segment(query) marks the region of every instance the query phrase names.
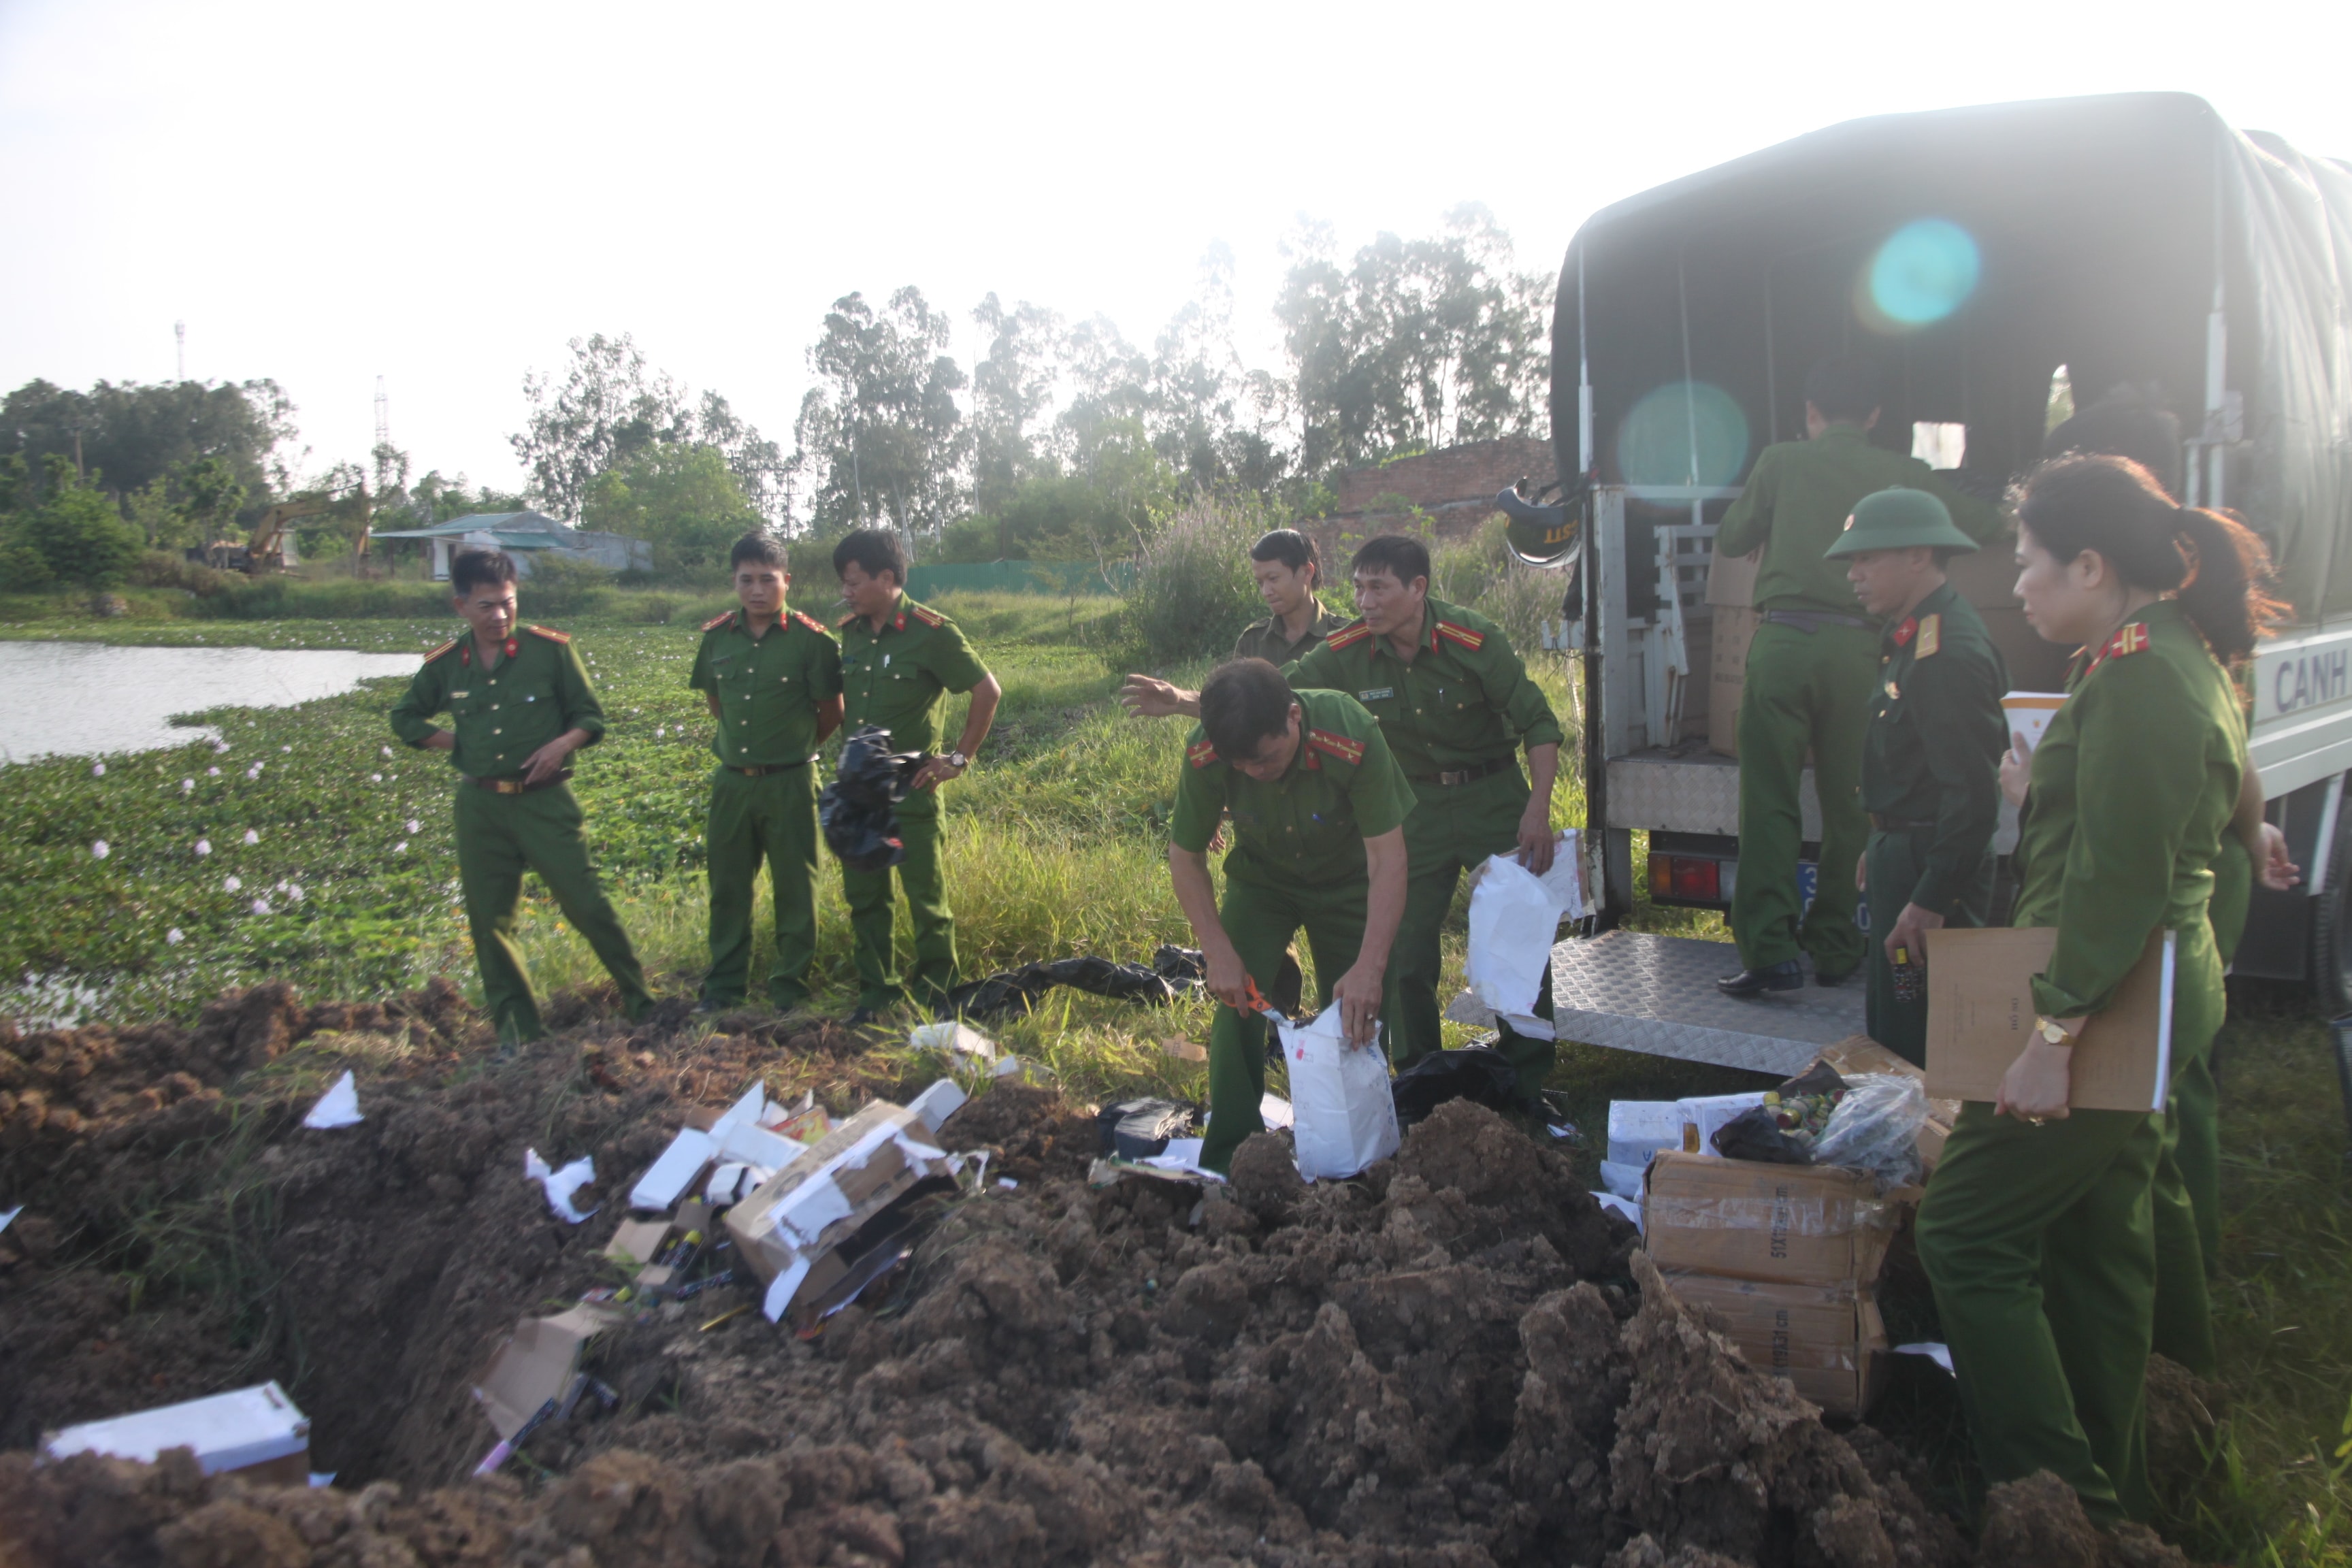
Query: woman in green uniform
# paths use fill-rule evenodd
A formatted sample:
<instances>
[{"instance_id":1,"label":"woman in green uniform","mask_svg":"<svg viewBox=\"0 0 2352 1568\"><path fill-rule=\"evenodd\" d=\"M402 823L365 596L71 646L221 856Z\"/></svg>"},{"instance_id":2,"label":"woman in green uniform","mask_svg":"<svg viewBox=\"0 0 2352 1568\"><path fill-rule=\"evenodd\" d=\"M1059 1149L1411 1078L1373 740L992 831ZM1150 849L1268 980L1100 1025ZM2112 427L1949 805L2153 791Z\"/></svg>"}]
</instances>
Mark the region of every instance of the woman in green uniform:
<instances>
[{"instance_id":1,"label":"woman in green uniform","mask_svg":"<svg viewBox=\"0 0 2352 1568\"><path fill-rule=\"evenodd\" d=\"M2087 1018L2105 1008L2158 928L2177 932L2172 1048L2176 1065L2207 1051L2223 1011L2221 968L2208 916L2213 863L2240 795L2245 747L2234 693L2220 661L2242 658L2275 607L2256 584L2267 568L2260 543L2239 524L2213 513L2179 509L2135 464L2113 458L2069 456L2037 468L2021 500L2018 595L2042 637L2084 649L2068 679L2069 697L2033 752L2020 843L2016 924L2056 928L2052 959L2032 985L2037 1015L2031 1041L2006 1075L1997 1102L1966 1104L1924 1201L1916 1229L1983 1469L1993 1483L2052 1469L2103 1525L2151 1515L2141 1402L2158 1270L2151 1197L2165 1131L2161 1115L2068 1110L2071 1048Z\"/></svg>"}]
</instances>

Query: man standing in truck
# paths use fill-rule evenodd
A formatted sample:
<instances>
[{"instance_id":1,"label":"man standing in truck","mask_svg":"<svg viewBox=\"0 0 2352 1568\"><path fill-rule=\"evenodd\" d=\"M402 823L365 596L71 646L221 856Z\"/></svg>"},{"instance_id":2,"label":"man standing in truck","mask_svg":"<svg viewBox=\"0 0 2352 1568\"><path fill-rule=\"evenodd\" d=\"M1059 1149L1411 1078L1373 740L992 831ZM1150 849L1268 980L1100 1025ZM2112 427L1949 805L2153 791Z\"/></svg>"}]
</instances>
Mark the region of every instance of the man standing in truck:
<instances>
[{"instance_id":1,"label":"man standing in truck","mask_svg":"<svg viewBox=\"0 0 2352 1568\"><path fill-rule=\"evenodd\" d=\"M1770 445L1759 457L1741 494L1726 514L1716 544L1727 557L1762 552L1755 594L1761 618L1748 653L1738 724L1740 857L1730 921L1742 967L1717 983L1727 994L1744 997L1801 987L1801 952L1811 957L1817 984L1839 984L1862 963L1867 936L1854 923L1857 897L1848 872L1864 851L1868 823L1858 794L1872 693L1877 687L1879 622L1857 610L1842 565L1824 557L1863 497L1894 487L1929 491L1943 501L1959 531L1979 542L2000 531L1998 509L1957 489L1918 459L1872 446L1866 436L1879 417L1878 374L1868 360L1848 357L1818 363L1807 379L1806 441ZM1809 910L1801 902L1798 879L1802 834L1799 784L1810 748L1823 824L1816 891Z\"/></svg>"}]
</instances>

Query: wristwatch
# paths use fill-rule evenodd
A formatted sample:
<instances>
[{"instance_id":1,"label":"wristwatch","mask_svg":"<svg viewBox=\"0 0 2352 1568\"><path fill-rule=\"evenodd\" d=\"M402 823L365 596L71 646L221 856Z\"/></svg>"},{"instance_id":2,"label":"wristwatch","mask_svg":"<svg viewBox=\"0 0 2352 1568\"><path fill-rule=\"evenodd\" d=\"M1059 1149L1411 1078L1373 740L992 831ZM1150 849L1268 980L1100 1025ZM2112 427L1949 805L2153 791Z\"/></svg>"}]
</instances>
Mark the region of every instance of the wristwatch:
<instances>
[{"instance_id":1,"label":"wristwatch","mask_svg":"<svg viewBox=\"0 0 2352 1568\"><path fill-rule=\"evenodd\" d=\"M2060 1024L2045 1016L2037 1016L2035 1032L2043 1042L2054 1047L2070 1047L2074 1043Z\"/></svg>"},{"instance_id":2,"label":"wristwatch","mask_svg":"<svg viewBox=\"0 0 2352 1568\"><path fill-rule=\"evenodd\" d=\"M971 764L971 759L964 753L959 750L945 754L945 760L949 762L961 772L967 770Z\"/></svg>"}]
</instances>

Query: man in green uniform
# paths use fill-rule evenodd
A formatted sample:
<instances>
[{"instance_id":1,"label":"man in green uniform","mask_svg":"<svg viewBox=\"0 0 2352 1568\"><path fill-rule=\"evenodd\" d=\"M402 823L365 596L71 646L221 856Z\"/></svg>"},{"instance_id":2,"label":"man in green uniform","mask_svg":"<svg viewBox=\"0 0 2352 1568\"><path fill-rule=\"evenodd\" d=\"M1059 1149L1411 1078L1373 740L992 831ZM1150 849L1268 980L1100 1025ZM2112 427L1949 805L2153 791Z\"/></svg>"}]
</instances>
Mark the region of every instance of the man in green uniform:
<instances>
[{"instance_id":1,"label":"man in green uniform","mask_svg":"<svg viewBox=\"0 0 2352 1568\"><path fill-rule=\"evenodd\" d=\"M1324 607L1320 600L1321 571L1318 550L1310 537L1294 529L1269 531L1250 549L1253 574L1270 616L1251 624L1236 637L1232 658L1262 658L1279 668L1294 661L1348 624L1349 616ZM1166 717L1191 710L1190 696L1171 683L1142 674L1129 674L1118 696L1123 708L1136 717Z\"/></svg>"},{"instance_id":2,"label":"man in green uniform","mask_svg":"<svg viewBox=\"0 0 2352 1568\"><path fill-rule=\"evenodd\" d=\"M850 910L860 999L850 1021L867 1023L909 1001L928 1013L942 1008L958 978L953 921L945 893L937 787L966 772L992 724L1002 691L952 620L905 595L906 554L894 532L862 529L843 536L832 556L850 613L840 624L845 731L879 727L890 732L892 750L927 753L898 815L904 856L897 869L913 919L914 964L902 984L896 963L890 871L844 870L845 891ZM946 692L972 694L964 728L954 749L930 755Z\"/></svg>"},{"instance_id":3,"label":"man in green uniform","mask_svg":"<svg viewBox=\"0 0 2352 1568\"><path fill-rule=\"evenodd\" d=\"M839 647L818 621L784 606L791 578L785 552L764 535L751 533L735 543L730 558L740 608L705 622L688 686L703 693L718 727L711 746L719 764L712 775L706 834L711 959L698 1010L714 1013L740 1004L746 994L752 942L752 907L757 874L763 858L770 870L775 913L775 953L767 984L771 1001L781 1011L804 1004L816 931L812 880L817 860L814 752L840 723L843 710Z\"/></svg>"},{"instance_id":4,"label":"man in green uniform","mask_svg":"<svg viewBox=\"0 0 2352 1568\"><path fill-rule=\"evenodd\" d=\"M1499 627L1481 615L1429 596L1430 559L1424 545L1401 534L1368 540L1350 563L1360 618L1313 648L1285 672L1295 686L1350 692L1372 714L1414 790L1415 802L1405 825L1409 885L1392 970L1391 1051L1401 1068L1442 1047L1440 936L1462 874L1496 854L1511 853L1538 876L1549 869L1556 845L1549 810L1562 731L1549 707ZM1531 1112L1542 1110L1541 1092L1554 1060L1554 1041L1519 1034L1505 1021L1496 1047L1516 1067L1519 1097ZM1548 969L1536 1011L1546 1021L1553 1015ZM1515 753L1524 745L1534 786L1521 774Z\"/></svg>"},{"instance_id":5,"label":"man in green uniform","mask_svg":"<svg viewBox=\"0 0 2352 1568\"><path fill-rule=\"evenodd\" d=\"M1945 561L1979 547L1954 526L1943 503L1927 491L1894 488L1864 497L1827 555L1843 562L1862 609L1883 624L1881 663L1863 761L1861 792L1873 830L1856 875L1870 907L1868 1034L1916 1066L1926 1066L1926 931L1946 925L1980 927L1988 917L1994 870L1990 848L2000 813L1999 764L2008 739L2000 700L2008 686L2005 667L1978 614L1946 581Z\"/></svg>"},{"instance_id":6,"label":"man in green uniform","mask_svg":"<svg viewBox=\"0 0 2352 1568\"><path fill-rule=\"evenodd\" d=\"M1270 989L1293 934L1303 927L1313 953L1323 1005L1338 1002L1347 1039L1368 1044L1384 999L1386 966L1407 896L1403 825L1412 795L1378 724L1359 702L1341 692L1291 689L1270 663L1253 659L1230 662L1213 672L1199 696L1202 720L1192 733L1178 786L1169 854L1173 888L1204 953L1207 989L1219 1000L1208 1051L1212 1117L1201 1156L1204 1167L1224 1173L1242 1141L1262 1128L1266 1022L1250 1004L1249 988ZM1210 879L1206 855L1222 814L1231 811L1235 846L1225 860L1226 889L1221 907Z\"/></svg>"},{"instance_id":7,"label":"man in green uniform","mask_svg":"<svg viewBox=\"0 0 2352 1568\"><path fill-rule=\"evenodd\" d=\"M1862 497L1893 486L1928 490L1943 500L1961 533L1981 542L2000 531L1997 509L1960 492L1916 459L1872 446L1865 437L1879 417L1876 375L1864 360L1840 360L1817 365L1807 382L1807 440L1767 447L1719 529L1716 546L1727 557L1763 551L1755 593L1761 618L1749 649L1738 724L1740 860L1730 920L1742 969L1717 982L1727 994L1745 996L1802 985L1799 952L1811 953L1819 984L1838 984L1860 963L1866 940L1853 923L1856 898L1844 872L1864 850L1866 824L1857 790L1877 664L1876 621L1857 612L1842 568L1823 556ZM1799 785L1810 746L1823 827L1816 892L1809 911L1801 909L1798 878L1802 833Z\"/></svg>"},{"instance_id":8,"label":"man in green uniform","mask_svg":"<svg viewBox=\"0 0 2352 1568\"><path fill-rule=\"evenodd\" d=\"M570 754L602 739L605 718L569 635L534 625L517 631L516 568L502 551L465 551L450 569L455 607L472 631L432 651L389 716L393 731L410 746L450 752L460 780L453 808L464 899L488 1008L504 1042L532 1040L545 1032L514 939L524 870L535 870L617 984L626 1015L633 1022L654 1005L641 966L594 873L583 828L583 814L568 785ZM436 726L432 716L447 711L451 729Z\"/></svg>"}]
</instances>

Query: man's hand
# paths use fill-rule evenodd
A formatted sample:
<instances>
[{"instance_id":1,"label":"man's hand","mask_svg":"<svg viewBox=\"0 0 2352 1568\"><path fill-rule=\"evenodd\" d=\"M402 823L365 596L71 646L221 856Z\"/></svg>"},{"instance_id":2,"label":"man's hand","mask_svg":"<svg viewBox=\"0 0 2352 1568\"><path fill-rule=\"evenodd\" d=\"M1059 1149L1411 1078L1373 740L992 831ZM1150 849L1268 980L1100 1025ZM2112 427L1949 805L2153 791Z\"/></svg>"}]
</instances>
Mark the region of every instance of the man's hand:
<instances>
[{"instance_id":1,"label":"man's hand","mask_svg":"<svg viewBox=\"0 0 2352 1568\"><path fill-rule=\"evenodd\" d=\"M965 770L959 768L944 754L934 754L927 758L918 770L911 782L911 787L918 791L929 790L943 783L960 777Z\"/></svg>"},{"instance_id":2,"label":"man's hand","mask_svg":"<svg viewBox=\"0 0 2352 1568\"><path fill-rule=\"evenodd\" d=\"M1519 822L1517 833L1517 861L1538 878L1552 868L1558 838L1549 821L1548 803L1531 798Z\"/></svg>"},{"instance_id":3,"label":"man's hand","mask_svg":"<svg viewBox=\"0 0 2352 1568\"><path fill-rule=\"evenodd\" d=\"M1382 1001L1384 966L1360 962L1340 977L1332 994L1340 1007L1344 1038L1350 1047L1367 1046L1371 1040Z\"/></svg>"},{"instance_id":4,"label":"man's hand","mask_svg":"<svg viewBox=\"0 0 2352 1568\"><path fill-rule=\"evenodd\" d=\"M2022 807L2026 797L2030 777L2032 749L2021 731L2012 731L2012 748L2003 755L2000 766L2000 784L2002 795L2014 806Z\"/></svg>"},{"instance_id":5,"label":"man's hand","mask_svg":"<svg viewBox=\"0 0 2352 1568\"><path fill-rule=\"evenodd\" d=\"M1945 927L1947 917L1931 912L1914 903L1906 903L1899 914L1893 929L1884 944L1890 962L1902 963L1896 956L1898 951L1907 952L1909 964L1924 966L1927 952L1925 938L1927 931Z\"/></svg>"},{"instance_id":6,"label":"man's hand","mask_svg":"<svg viewBox=\"0 0 2352 1568\"><path fill-rule=\"evenodd\" d=\"M524 780L526 784L535 786L548 782L562 770L568 758L581 742L568 732L539 748L526 762Z\"/></svg>"},{"instance_id":7,"label":"man's hand","mask_svg":"<svg viewBox=\"0 0 2352 1568\"><path fill-rule=\"evenodd\" d=\"M442 729L437 729L421 742L423 749L441 751L455 751L456 739L453 731Z\"/></svg>"},{"instance_id":8,"label":"man's hand","mask_svg":"<svg viewBox=\"0 0 2352 1568\"><path fill-rule=\"evenodd\" d=\"M2053 1046L2037 1037L2030 1042L2003 1077L1996 1105L1997 1113L2032 1122L2069 1117L2072 1048ZM2080 1020L2063 1020L2063 1024L2078 1027Z\"/></svg>"},{"instance_id":9,"label":"man's hand","mask_svg":"<svg viewBox=\"0 0 2352 1568\"><path fill-rule=\"evenodd\" d=\"M1204 952L1205 986L1217 1000L1240 1012L1249 1012L1248 993L1250 979L1236 950L1228 942L1220 947L1213 946Z\"/></svg>"},{"instance_id":10,"label":"man's hand","mask_svg":"<svg viewBox=\"0 0 2352 1568\"><path fill-rule=\"evenodd\" d=\"M2285 837L2281 826L2264 821L2260 831L2262 853L2254 857L2254 874L2260 885L2273 891L2285 892L2301 884L2299 868L2289 858Z\"/></svg>"},{"instance_id":11,"label":"man's hand","mask_svg":"<svg viewBox=\"0 0 2352 1568\"><path fill-rule=\"evenodd\" d=\"M1198 694L1177 687L1169 682L1141 674L1129 674L1118 696L1121 705L1132 717L1153 718L1185 715L1198 717Z\"/></svg>"}]
</instances>

